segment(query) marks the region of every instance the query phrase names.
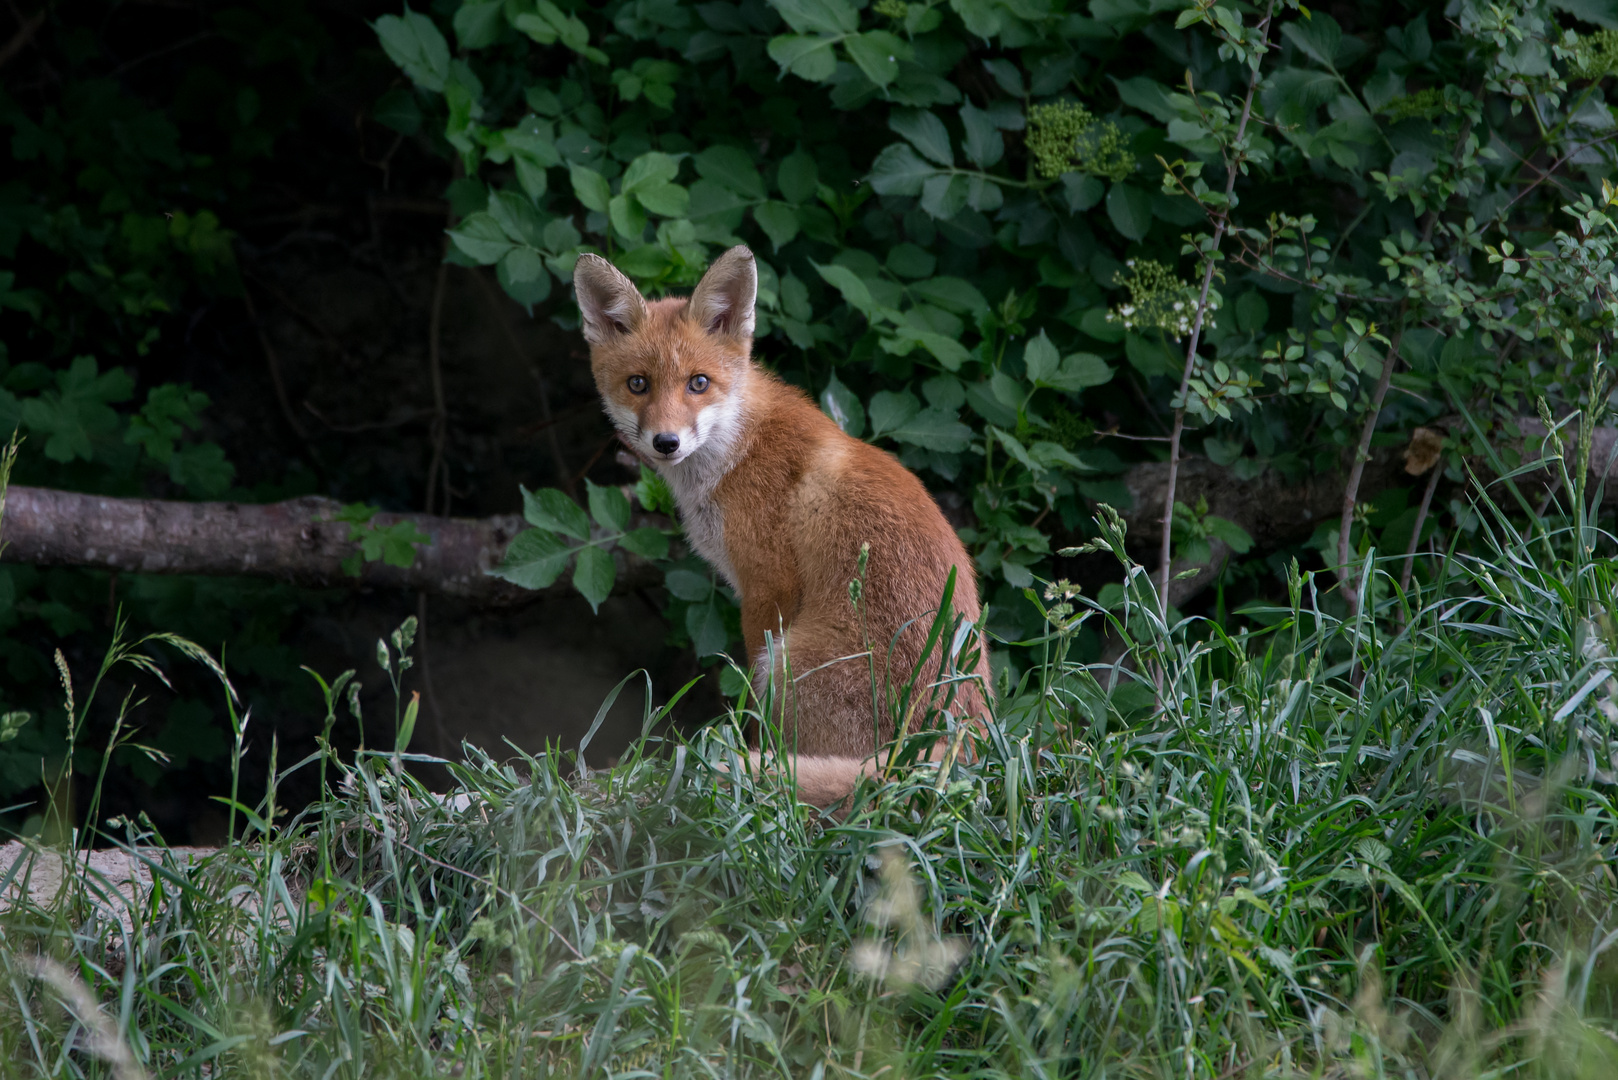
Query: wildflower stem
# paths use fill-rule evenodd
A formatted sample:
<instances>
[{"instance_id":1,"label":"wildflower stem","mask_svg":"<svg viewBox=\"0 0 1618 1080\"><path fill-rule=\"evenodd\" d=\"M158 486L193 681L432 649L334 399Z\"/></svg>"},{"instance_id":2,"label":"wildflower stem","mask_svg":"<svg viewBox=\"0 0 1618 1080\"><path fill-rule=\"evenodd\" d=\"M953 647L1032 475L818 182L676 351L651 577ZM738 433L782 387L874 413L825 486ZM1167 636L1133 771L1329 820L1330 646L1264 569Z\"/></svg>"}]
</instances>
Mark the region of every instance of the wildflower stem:
<instances>
[{"instance_id":1,"label":"wildflower stem","mask_svg":"<svg viewBox=\"0 0 1618 1080\"><path fill-rule=\"evenodd\" d=\"M1254 64L1233 143L1234 153L1227 160L1227 178L1224 201L1217 214L1212 240L1206 251L1206 262L1196 310L1193 318L1170 437L1169 469L1165 492L1161 534L1158 598L1161 616L1166 620L1169 603L1169 586L1171 574L1173 510L1175 503L1177 477L1190 381L1195 365L1219 248L1228 226L1232 197L1241 162L1241 145L1252 111L1253 101L1262 66ZM1274 0L1270 0L1264 18L1257 28L1260 45L1265 45L1274 10Z\"/></svg>"}]
</instances>

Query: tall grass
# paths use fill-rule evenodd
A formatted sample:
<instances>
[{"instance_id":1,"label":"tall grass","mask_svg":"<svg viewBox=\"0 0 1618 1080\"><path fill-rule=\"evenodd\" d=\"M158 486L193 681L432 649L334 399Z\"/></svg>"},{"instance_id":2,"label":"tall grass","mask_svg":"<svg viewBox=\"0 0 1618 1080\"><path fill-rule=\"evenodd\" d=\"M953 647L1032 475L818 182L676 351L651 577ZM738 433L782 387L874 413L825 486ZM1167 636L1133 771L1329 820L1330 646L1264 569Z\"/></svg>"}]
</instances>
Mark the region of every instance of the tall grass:
<instances>
[{"instance_id":1,"label":"tall grass","mask_svg":"<svg viewBox=\"0 0 1618 1080\"><path fill-rule=\"evenodd\" d=\"M328 747L288 769L319 769L324 799L274 826L274 791L237 794L244 835L197 869L147 851L157 886L109 915L106 901L38 907L16 901L0 915L0 1073L9 1076L655 1076L1604 1077L1618 1075L1614 781L1618 779L1618 569L1576 469L1564 476L1567 512L1521 528L1486 499L1474 554L1451 553L1407 596L1396 585L1403 558L1367 559L1358 616L1294 568L1286 604L1249 610L1227 624L1163 622L1148 574L1128 561L1117 519L1103 514L1097 547L1117 554L1127 582L1123 607L1106 611L1059 582L1044 592L1049 632L1033 644L1044 659L1003 696L999 718L970 760L916 765L864 788L841 821L797 804L785 775L748 773L740 730L757 717L735 713L687 744L644 738L612 770L588 772L566 751L503 762L469 746L447 794L431 794L409 773L403 745L341 760ZM1102 621L1128 648L1114 665L1077 664L1066 647L1084 621ZM327 727L348 722L342 678L326 689ZM106 833L136 851L155 839L127 821ZM387 653L393 678L409 646L405 632ZM394 730L408 742L408 707Z\"/></svg>"}]
</instances>

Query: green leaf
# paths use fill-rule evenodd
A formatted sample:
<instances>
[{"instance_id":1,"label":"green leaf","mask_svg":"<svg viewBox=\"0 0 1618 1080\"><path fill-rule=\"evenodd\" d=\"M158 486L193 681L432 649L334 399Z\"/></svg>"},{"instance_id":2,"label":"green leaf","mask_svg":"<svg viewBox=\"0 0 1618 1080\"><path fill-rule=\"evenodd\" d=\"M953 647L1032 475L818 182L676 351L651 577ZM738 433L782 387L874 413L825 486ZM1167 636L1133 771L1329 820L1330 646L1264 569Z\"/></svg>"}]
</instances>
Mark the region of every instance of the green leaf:
<instances>
[{"instance_id":1,"label":"green leaf","mask_svg":"<svg viewBox=\"0 0 1618 1080\"><path fill-rule=\"evenodd\" d=\"M826 388L822 393L819 400L823 412L835 421L845 433L856 438L863 434L865 426L865 413L858 397L832 373Z\"/></svg>"},{"instance_id":2,"label":"green leaf","mask_svg":"<svg viewBox=\"0 0 1618 1080\"><path fill-rule=\"evenodd\" d=\"M494 575L526 589L543 589L554 583L572 557L573 549L552 532L539 527L519 533L511 542L499 567L490 572Z\"/></svg>"},{"instance_id":3,"label":"green leaf","mask_svg":"<svg viewBox=\"0 0 1618 1080\"><path fill-rule=\"evenodd\" d=\"M959 341L940 333L904 326L897 329L897 334L901 339L921 345L950 372L956 371L971 358L971 354Z\"/></svg>"},{"instance_id":4,"label":"green leaf","mask_svg":"<svg viewBox=\"0 0 1618 1080\"><path fill-rule=\"evenodd\" d=\"M1069 392L1076 392L1085 388L1107 384L1113 377L1115 372L1098 356L1084 351L1064 357L1059 371L1042 384L1051 388Z\"/></svg>"},{"instance_id":5,"label":"green leaf","mask_svg":"<svg viewBox=\"0 0 1618 1080\"><path fill-rule=\"evenodd\" d=\"M574 192L579 202L588 209L606 213L611 196L611 190L607 180L598 172L586 166L574 165L571 169L571 178Z\"/></svg>"},{"instance_id":6,"label":"green leaf","mask_svg":"<svg viewBox=\"0 0 1618 1080\"><path fill-rule=\"evenodd\" d=\"M414 92L407 87L395 87L379 97L371 112L372 119L406 136L414 135L421 127L422 113Z\"/></svg>"},{"instance_id":7,"label":"green leaf","mask_svg":"<svg viewBox=\"0 0 1618 1080\"><path fill-rule=\"evenodd\" d=\"M679 172L679 161L671 155L656 151L650 151L639 156L629 164L623 175L619 191L625 195L634 194L644 189L654 188L672 182Z\"/></svg>"},{"instance_id":8,"label":"green leaf","mask_svg":"<svg viewBox=\"0 0 1618 1080\"><path fill-rule=\"evenodd\" d=\"M856 8L846 0L770 0L770 4L793 29L801 33L816 32L835 34L851 34L858 29L859 17Z\"/></svg>"},{"instance_id":9,"label":"green leaf","mask_svg":"<svg viewBox=\"0 0 1618 1080\"><path fill-rule=\"evenodd\" d=\"M1100 178L1087 174L1069 172L1062 175L1061 180L1066 201L1070 210L1076 214L1090 209L1101 201L1106 189Z\"/></svg>"},{"instance_id":10,"label":"green leaf","mask_svg":"<svg viewBox=\"0 0 1618 1080\"><path fill-rule=\"evenodd\" d=\"M480 264L485 265L496 263L508 253L514 246L497 220L489 213L481 211L465 217L457 227L449 231L449 236L455 247Z\"/></svg>"},{"instance_id":11,"label":"green leaf","mask_svg":"<svg viewBox=\"0 0 1618 1080\"><path fill-rule=\"evenodd\" d=\"M768 54L783 70L811 82L824 82L835 74L837 62L834 50L835 38L797 35L781 35L770 40Z\"/></svg>"},{"instance_id":12,"label":"green leaf","mask_svg":"<svg viewBox=\"0 0 1618 1080\"><path fill-rule=\"evenodd\" d=\"M799 204L808 202L813 199L818 188L818 167L813 156L800 148L782 160L777 173L776 182L783 197L790 203Z\"/></svg>"},{"instance_id":13,"label":"green leaf","mask_svg":"<svg viewBox=\"0 0 1618 1080\"><path fill-rule=\"evenodd\" d=\"M716 145L708 148L696 155L694 161L698 174L711 180L750 200L761 200L766 194L763 181L751 157L746 151L734 146Z\"/></svg>"},{"instance_id":14,"label":"green leaf","mask_svg":"<svg viewBox=\"0 0 1618 1080\"><path fill-rule=\"evenodd\" d=\"M852 270L847 267L835 264L823 265L812 263L822 278L839 291L847 303L869 316L877 307L866 283Z\"/></svg>"},{"instance_id":15,"label":"green leaf","mask_svg":"<svg viewBox=\"0 0 1618 1080\"><path fill-rule=\"evenodd\" d=\"M598 612L600 606L611 594L616 574L615 564L610 554L597 546L585 546L578 550L573 579L573 586L591 605L593 611Z\"/></svg>"},{"instance_id":16,"label":"green leaf","mask_svg":"<svg viewBox=\"0 0 1618 1080\"><path fill-rule=\"evenodd\" d=\"M1024 354L1024 362L1028 378L1037 384L1048 384L1048 380L1056 376L1060 368L1060 357L1057 349L1042 329L1037 337L1028 342Z\"/></svg>"},{"instance_id":17,"label":"green leaf","mask_svg":"<svg viewBox=\"0 0 1618 1080\"><path fill-rule=\"evenodd\" d=\"M1204 517L1203 523L1209 535L1224 541L1236 554L1244 554L1251 550L1254 542L1252 537L1237 524L1224 518L1212 515Z\"/></svg>"},{"instance_id":18,"label":"green leaf","mask_svg":"<svg viewBox=\"0 0 1618 1080\"><path fill-rule=\"evenodd\" d=\"M624 549L649 560L662 560L668 557L670 546L668 536L659 529L651 527L645 527L625 533L618 542Z\"/></svg>"},{"instance_id":19,"label":"green leaf","mask_svg":"<svg viewBox=\"0 0 1618 1080\"><path fill-rule=\"evenodd\" d=\"M922 210L935 219L946 221L953 218L966 207L970 189L970 179L962 174L937 174L924 183L920 203Z\"/></svg>"},{"instance_id":20,"label":"green leaf","mask_svg":"<svg viewBox=\"0 0 1618 1080\"><path fill-rule=\"evenodd\" d=\"M602 528L610 532L622 532L628 524L631 508L627 498L617 486L599 486L586 479L587 498L591 515Z\"/></svg>"},{"instance_id":21,"label":"green leaf","mask_svg":"<svg viewBox=\"0 0 1618 1080\"><path fill-rule=\"evenodd\" d=\"M525 519L534 526L583 540L588 540L590 533L589 519L584 510L580 507L562 491L552 488L541 489L535 492L522 488Z\"/></svg>"},{"instance_id":22,"label":"green leaf","mask_svg":"<svg viewBox=\"0 0 1618 1080\"><path fill-rule=\"evenodd\" d=\"M717 654L723 652L727 643L727 635L722 614L716 599L711 597L707 602L690 607L686 614L686 628L692 639L694 650L699 658Z\"/></svg>"},{"instance_id":23,"label":"green leaf","mask_svg":"<svg viewBox=\"0 0 1618 1080\"><path fill-rule=\"evenodd\" d=\"M936 305L950 311L977 315L987 312L989 308L988 302L977 288L961 278L943 276L913 283L906 288L916 298Z\"/></svg>"},{"instance_id":24,"label":"green leaf","mask_svg":"<svg viewBox=\"0 0 1618 1080\"><path fill-rule=\"evenodd\" d=\"M1246 333L1260 332L1264 329L1269 317L1269 306L1263 295L1256 290L1250 290L1240 297L1236 305L1236 316L1239 329Z\"/></svg>"},{"instance_id":25,"label":"green leaf","mask_svg":"<svg viewBox=\"0 0 1618 1080\"><path fill-rule=\"evenodd\" d=\"M666 183L661 185L638 190L633 197L645 210L666 218L685 218L689 212L690 199L688 190L679 184Z\"/></svg>"},{"instance_id":26,"label":"green leaf","mask_svg":"<svg viewBox=\"0 0 1618 1080\"><path fill-rule=\"evenodd\" d=\"M963 451L970 445L972 430L950 413L934 408L928 408L920 411L887 433L891 438L927 449L942 452L951 453Z\"/></svg>"},{"instance_id":27,"label":"green leaf","mask_svg":"<svg viewBox=\"0 0 1618 1080\"><path fill-rule=\"evenodd\" d=\"M627 195L621 194L611 198L608 203L608 215L614 229L624 240L633 243L641 240L647 224L645 212L638 202Z\"/></svg>"},{"instance_id":28,"label":"green leaf","mask_svg":"<svg viewBox=\"0 0 1618 1080\"><path fill-rule=\"evenodd\" d=\"M889 251L886 261L887 268L897 276L908 279L923 279L928 277L936 270L937 260L932 253L913 243L905 242L894 246Z\"/></svg>"},{"instance_id":29,"label":"green leaf","mask_svg":"<svg viewBox=\"0 0 1618 1080\"><path fill-rule=\"evenodd\" d=\"M428 16L407 10L402 16L386 15L379 18L373 25L386 54L416 84L430 91L443 92L449 75L450 51L445 38Z\"/></svg>"},{"instance_id":30,"label":"green leaf","mask_svg":"<svg viewBox=\"0 0 1618 1080\"><path fill-rule=\"evenodd\" d=\"M962 106L960 113L965 133L963 148L971 161L981 168L989 168L1000 161L1004 153L1004 141L1000 131L987 111L979 109L969 101Z\"/></svg>"},{"instance_id":31,"label":"green leaf","mask_svg":"<svg viewBox=\"0 0 1618 1080\"><path fill-rule=\"evenodd\" d=\"M844 44L849 56L865 75L879 87L887 87L898 78L900 70L898 61L902 58L908 59L910 52L908 44L890 32L877 30L845 38Z\"/></svg>"},{"instance_id":32,"label":"green leaf","mask_svg":"<svg viewBox=\"0 0 1618 1080\"><path fill-rule=\"evenodd\" d=\"M1317 10L1312 12L1311 18L1285 22L1281 27L1283 35L1313 60L1328 67L1334 67L1342 41L1342 32L1338 23L1329 15Z\"/></svg>"},{"instance_id":33,"label":"green leaf","mask_svg":"<svg viewBox=\"0 0 1618 1080\"><path fill-rule=\"evenodd\" d=\"M209 498L221 496L228 490L235 477L235 468L226 458L224 450L215 443L210 442L179 448L169 460L169 478L193 495Z\"/></svg>"},{"instance_id":34,"label":"green leaf","mask_svg":"<svg viewBox=\"0 0 1618 1080\"><path fill-rule=\"evenodd\" d=\"M713 583L709 577L689 569L681 568L673 568L666 572L664 583L669 593L678 599L692 603L699 603L708 599L714 592Z\"/></svg>"},{"instance_id":35,"label":"green leaf","mask_svg":"<svg viewBox=\"0 0 1618 1080\"><path fill-rule=\"evenodd\" d=\"M872 188L880 195L912 196L921 195L925 181L938 175L939 170L922 159L908 143L893 143L880 152L873 163L869 178Z\"/></svg>"},{"instance_id":36,"label":"green leaf","mask_svg":"<svg viewBox=\"0 0 1618 1080\"><path fill-rule=\"evenodd\" d=\"M916 397L908 391L881 391L872 396L868 409L872 439L887 434L902 426L920 412L921 406Z\"/></svg>"},{"instance_id":37,"label":"green leaf","mask_svg":"<svg viewBox=\"0 0 1618 1080\"><path fill-rule=\"evenodd\" d=\"M796 237L800 230L799 216L796 210L784 203L771 201L756 207L753 212L755 220L770 239L776 251Z\"/></svg>"},{"instance_id":38,"label":"green leaf","mask_svg":"<svg viewBox=\"0 0 1618 1080\"><path fill-rule=\"evenodd\" d=\"M119 368L100 374L94 357L76 357L68 370L55 374L56 387L23 402L22 421L33 432L46 436L44 451L46 458L63 463L79 458L92 460L94 440L112 435L118 429L119 419L111 404L127 400L133 390L133 379Z\"/></svg>"},{"instance_id":39,"label":"green leaf","mask_svg":"<svg viewBox=\"0 0 1618 1080\"><path fill-rule=\"evenodd\" d=\"M530 200L513 191L503 190L491 193L488 202L488 213L500 226L506 237L515 243L537 246L542 243L543 223Z\"/></svg>"},{"instance_id":40,"label":"green leaf","mask_svg":"<svg viewBox=\"0 0 1618 1080\"><path fill-rule=\"evenodd\" d=\"M463 49L475 50L486 47L496 41L504 25L503 14L504 0L488 0L488 2L464 2L454 15L453 26L458 42Z\"/></svg>"},{"instance_id":41,"label":"green leaf","mask_svg":"<svg viewBox=\"0 0 1618 1080\"><path fill-rule=\"evenodd\" d=\"M1120 233L1128 239L1141 240L1147 235L1152 220L1150 194L1144 190L1126 183L1114 183L1108 193L1106 199L1106 207L1109 218Z\"/></svg>"},{"instance_id":42,"label":"green leaf","mask_svg":"<svg viewBox=\"0 0 1618 1080\"><path fill-rule=\"evenodd\" d=\"M941 166L952 167L954 162L949 135L942 121L930 111L911 109L894 110L889 119L889 128L907 139L922 155ZM877 171L873 167L873 180Z\"/></svg>"}]
</instances>

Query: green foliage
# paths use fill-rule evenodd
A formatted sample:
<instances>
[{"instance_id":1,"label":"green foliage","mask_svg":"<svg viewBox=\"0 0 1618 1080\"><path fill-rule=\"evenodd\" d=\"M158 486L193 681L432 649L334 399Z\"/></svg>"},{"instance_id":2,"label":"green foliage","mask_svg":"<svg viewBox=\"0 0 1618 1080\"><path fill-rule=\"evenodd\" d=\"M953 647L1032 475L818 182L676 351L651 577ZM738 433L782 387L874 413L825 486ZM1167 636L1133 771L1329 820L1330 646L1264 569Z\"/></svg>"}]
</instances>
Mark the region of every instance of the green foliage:
<instances>
[{"instance_id":1,"label":"green foliage","mask_svg":"<svg viewBox=\"0 0 1618 1080\"><path fill-rule=\"evenodd\" d=\"M418 545L431 543L431 538L408 521L401 521L383 526L372 521L377 511L376 507L358 503L343 506L334 516L333 520L349 524L348 541L359 543L360 549L344 559L342 565L344 572L355 577L360 576L364 562L381 561L390 566L409 568L415 561Z\"/></svg>"}]
</instances>

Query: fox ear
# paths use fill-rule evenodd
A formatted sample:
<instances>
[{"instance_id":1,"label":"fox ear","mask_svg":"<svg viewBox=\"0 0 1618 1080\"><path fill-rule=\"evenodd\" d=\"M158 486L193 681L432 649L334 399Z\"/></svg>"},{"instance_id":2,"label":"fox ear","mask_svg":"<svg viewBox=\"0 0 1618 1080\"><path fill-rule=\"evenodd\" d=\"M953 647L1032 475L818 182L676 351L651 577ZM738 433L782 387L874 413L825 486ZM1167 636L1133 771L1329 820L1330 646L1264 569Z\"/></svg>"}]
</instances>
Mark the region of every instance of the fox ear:
<instances>
[{"instance_id":1,"label":"fox ear","mask_svg":"<svg viewBox=\"0 0 1618 1080\"><path fill-rule=\"evenodd\" d=\"M726 252L711 265L697 286L690 300L687 316L710 333L751 340L754 333L757 272L753 255L746 246L737 246Z\"/></svg>"},{"instance_id":2,"label":"fox ear","mask_svg":"<svg viewBox=\"0 0 1618 1080\"><path fill-rule=\"evenodd\" d=\"M580 255L575 267L574 281L577 298L582 317L584 338L591 344L603 344L620 335L630 333L637 329L646 316L646 305L644 299L631 281L602 257L592 254Z\"/></svg>"}]
</instances>

